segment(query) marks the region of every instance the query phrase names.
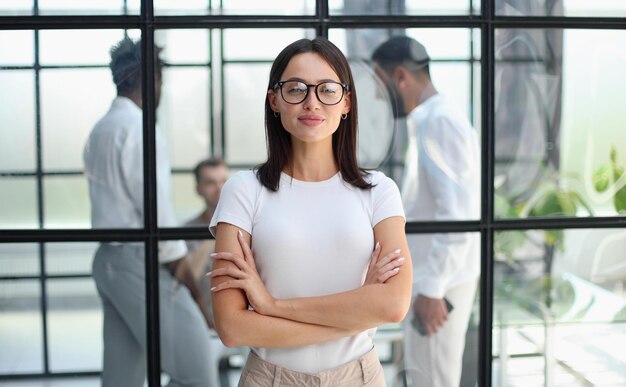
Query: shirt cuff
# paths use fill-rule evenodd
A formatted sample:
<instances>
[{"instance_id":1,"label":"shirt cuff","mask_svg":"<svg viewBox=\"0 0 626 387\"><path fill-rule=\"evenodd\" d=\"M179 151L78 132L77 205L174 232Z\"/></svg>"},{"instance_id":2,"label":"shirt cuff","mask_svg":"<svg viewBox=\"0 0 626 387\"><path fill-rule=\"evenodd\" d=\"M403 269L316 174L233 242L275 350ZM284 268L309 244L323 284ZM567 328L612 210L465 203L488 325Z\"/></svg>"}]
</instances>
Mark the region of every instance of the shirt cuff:
<instances>
[{"instance_id":1,"label":"shirt cuff","mask_svg":"<svg viewBox=\"0 0 626 387\"><path fill-rule=\"evenodd\" d=\"M185 242L181 240L177 240L173 241L165 241L159 242L158 260L160 264L171 262L179 259L184 257L187 253L187 248Z\"/></svg>"},{"instance_id":2,"label":"shirt cuff","mask_svg":"<svg viewBox=\"0 0 626 387\"><path fill-rule=\"evenodd\" d=\"M439 280L435 278L430 278L426 277L415 281L413 285L413 292L415 297L419 294L427 297L432 298L440 299L444 297L445 293L445 285Z\"/></svg>"}]
</instances>

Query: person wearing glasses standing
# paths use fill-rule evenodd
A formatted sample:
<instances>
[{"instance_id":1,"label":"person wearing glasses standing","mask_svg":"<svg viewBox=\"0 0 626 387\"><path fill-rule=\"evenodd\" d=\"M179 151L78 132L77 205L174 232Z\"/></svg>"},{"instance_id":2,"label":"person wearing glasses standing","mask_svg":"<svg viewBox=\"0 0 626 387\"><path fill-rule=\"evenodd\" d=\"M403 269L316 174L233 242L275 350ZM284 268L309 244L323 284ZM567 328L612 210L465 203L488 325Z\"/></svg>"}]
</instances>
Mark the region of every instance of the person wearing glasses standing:
<instances>
[{"instance_id":1,"label":"person wearing glasses standing","mask_svg":"<svg viewBox=\"0 0 626 387\"><path fill-rule=\"evenodd\" d=\"M360 170L356 160L357 115L356 92L347 60L338 48L324 38L298 40L282 50L272 65L265 102L265 122L269 159L255 169L234 174L224 186L210 229L216 237L214 269L210 272L216 330L227 346L250 346L251 350L240 380L239 386L385 386L384 374L373 347L375 328L384 323L401 321L408 310L412 275L411 264L404 228L404 218L399 191L393 181L379 172Z\"/></svg>"},{"instance_id":2,"label":"person wearing glasses standing","mask_svg":"<svg viewBox=\"0 0 626 387\"><path fill-rule=\"evenodd\" d=\"M480 163L478 135L467 119L456 110L436 89L431 80L429 67L430 59L423 45L408 36L395 36L379 46L372 55L376 73L388 86L396 101L398 116L407 116L408 144L405 160L405 171L402 186L402 197L407 219L416 221L475 220L480 218ZM410 235L409 241L414 267L412 310L404 323L404 368L408 386L453 387L460 385L465 338L477 286L480 269L480 243L478 233L437 233Z\"/></svg>"}]
</instances>

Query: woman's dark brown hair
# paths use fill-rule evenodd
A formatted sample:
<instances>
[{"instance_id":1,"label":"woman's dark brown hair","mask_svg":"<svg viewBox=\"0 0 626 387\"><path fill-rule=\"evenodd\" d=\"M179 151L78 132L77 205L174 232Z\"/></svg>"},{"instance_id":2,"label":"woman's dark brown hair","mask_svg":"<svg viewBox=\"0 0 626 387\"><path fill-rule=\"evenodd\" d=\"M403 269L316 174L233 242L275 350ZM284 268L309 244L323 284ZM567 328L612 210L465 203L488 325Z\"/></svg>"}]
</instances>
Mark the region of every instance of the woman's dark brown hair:
<instances>
[{"instance_id":1,"label":"woman's dark brown hair","mask_svg":"<svg viewBox=\"0 0 626 387\"><path fill-rule=\"evenodd\" d=\"M337 130L332 136L333 155L342 177L346 182L358 188L367 189L373 186L363 178L368 173L359 167L356 159L357 129L357 100L353 77L347 60L341 51L332 43L324 38L318 37L312 40L304 39L293 42L282 50L273 63L270 73L268 90L274 89L289 62L294 56L304 53L315 53L320 55L334 70L342 83L346 84L350 93L346 93L346 98L350 98L351 108L346 119L341 119ZM281 172L292 163L292 147L290 134L283 128L280 117L275 117L269 101L269 96L265 98L265 121L267 148L268 156L267 161L256 168L257 177L263 186L273 191L278 191Z\"/></svg>"}]
</instances>

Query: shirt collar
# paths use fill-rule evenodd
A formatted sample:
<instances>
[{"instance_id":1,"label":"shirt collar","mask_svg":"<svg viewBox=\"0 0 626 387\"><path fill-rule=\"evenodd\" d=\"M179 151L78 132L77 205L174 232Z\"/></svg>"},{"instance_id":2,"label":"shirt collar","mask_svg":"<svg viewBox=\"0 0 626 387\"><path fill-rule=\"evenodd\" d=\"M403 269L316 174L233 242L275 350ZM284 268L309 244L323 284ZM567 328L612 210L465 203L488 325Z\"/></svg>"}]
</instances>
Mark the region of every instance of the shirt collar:
<instances>
[{"instance_id":1,"label":"shirt collar","mask_svg":"<svg viewBox=\"0 0 626 387\"><path fill-rule=\"evenodd\" d=\"M132 100L127 97L123 96L118 96L113 100L112 105L112 107L116 107L124 109L132 109L133 111L141 113L142 109L137 106Z\"/></svg>"}]
</instances>

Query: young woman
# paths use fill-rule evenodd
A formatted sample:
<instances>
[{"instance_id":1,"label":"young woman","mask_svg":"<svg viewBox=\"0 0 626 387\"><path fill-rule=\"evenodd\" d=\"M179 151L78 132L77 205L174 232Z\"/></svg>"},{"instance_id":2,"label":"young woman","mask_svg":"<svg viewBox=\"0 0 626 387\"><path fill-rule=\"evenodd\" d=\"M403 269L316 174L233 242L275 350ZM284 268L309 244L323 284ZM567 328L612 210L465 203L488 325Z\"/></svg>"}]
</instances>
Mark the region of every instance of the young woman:
<instances>
[{"instance_id":1,"label":"young woman","mask_svg":"<svg viewBox=\"0 0 626 387\"><path fill-rule=\"evenodd\" d=\"M338 48L324 38L298 40L286 47L275 60L271 69L265 108L268 159L255 170L236 173L224 186L210 229L216 238L214 269L211 273L216 330L226 346L252 346L239 386L385 386L382 368L373 348L374 328L385 323L402 321L409 307L412 277L411 261L404 230L405 221L398 189L393 181L379 172L367 172L359 168L356 161L357 103L352 75L346 59Z\"/></svg>"}]
</instances>

